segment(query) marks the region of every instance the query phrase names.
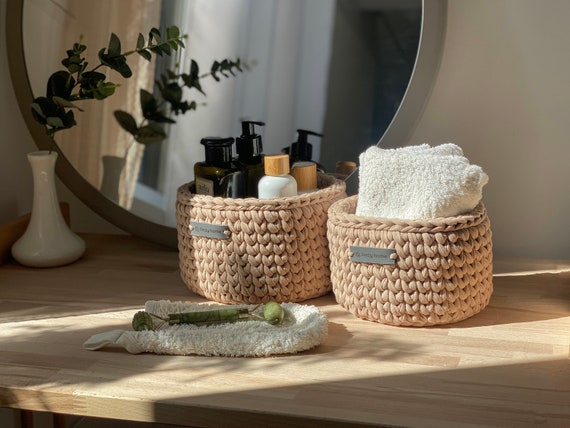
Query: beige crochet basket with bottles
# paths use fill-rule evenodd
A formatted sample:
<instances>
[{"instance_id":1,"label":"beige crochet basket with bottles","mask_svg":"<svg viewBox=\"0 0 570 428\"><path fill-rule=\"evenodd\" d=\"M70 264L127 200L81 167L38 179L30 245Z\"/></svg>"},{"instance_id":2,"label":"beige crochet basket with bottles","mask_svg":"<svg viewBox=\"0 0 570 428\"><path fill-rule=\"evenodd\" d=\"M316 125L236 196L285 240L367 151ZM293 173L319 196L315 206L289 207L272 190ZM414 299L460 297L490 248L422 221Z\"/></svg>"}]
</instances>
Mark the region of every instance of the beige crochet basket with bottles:
<instances>
[{"instance_id":1,"label":"beige crochet basket with bottles","mask_svg":"<svg viewBox=\"0 0 570 428\"><path fill-rule=\"evenodd\" d=\"M328 236L330 248L332 289L338 303L359 318L396 326L429 326L458 322L479 313L488 305L493 289L492 258L492 235L489 218L483 205L479 204L472 212L454 217L438 218L432 220L408 221L356 216L357 195L332 204L328 214Z\"/></svg>"},{"instance_id":2,"label":"beige crochet basket with bottles","mask_svg":"<svg viewBox=\"0 0 570 428\"><path fill-rule=\"evenodd\" d=\"M318 191L285 198L265 199L248 198L236 199L193 194L193 183L189 183L178 188L176 209L180 269L182 279L190 290L210 300L222 303L261 303L273 300L280 302L297 302L326 294L331 291L329 250L326 233L327 211L331 204L345 197L345 183L331 176L319 174Z\"/></svg>"}]
</instances>

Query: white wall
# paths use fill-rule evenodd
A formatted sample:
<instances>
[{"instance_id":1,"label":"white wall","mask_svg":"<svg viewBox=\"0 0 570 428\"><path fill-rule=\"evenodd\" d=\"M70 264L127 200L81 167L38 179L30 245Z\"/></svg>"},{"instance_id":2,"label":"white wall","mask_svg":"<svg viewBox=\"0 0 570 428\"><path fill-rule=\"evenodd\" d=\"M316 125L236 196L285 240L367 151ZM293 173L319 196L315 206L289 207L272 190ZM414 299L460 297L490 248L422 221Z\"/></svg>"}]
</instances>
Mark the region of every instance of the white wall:
<instances>
[{"instance_id":1,"label":"white wall","mask_svg":"<svg viewBox=\"0 0 570 428\"><path fill-rule=\"evenodd\" d=\"M570 58L568 54L570 3L566 0L550 0L546 2L531 0L449 0L447 35L441 67L433 92L421 121L413 134L411 142L453 142L463 147L465 153L472 162L481 165L491 178L484 190L484 199L493 225L495 254L570 259L570 229L567 225L570 216L569 169L570 149Z\"/></svg>"},{"instance_id":2,"label":"white wall","mask_svg":"<svg viewBox=\"0 0 570 428\"><path fill-rule=\"evenodd\" d=\"M449 0L448 23L445 51L439 75L424 114L412 136L411 143L429 142L434 143L452 141L461 146L472 162L481 165L491 177L484 191L484 199L491 217L496 254L570 259L570 229L566 226L570 211L570 195L566 191L570 173L567 163L570 158L570 90L567 84L570 67L570 57L567 53L570 40L567 18L570 14L570 2L563 0L536 1L532 0ZM0 51L0 121L2 132L0 147L0 223L30 210L32 186L25 153L35 148L17 108L6 63L4 26L6 0L0 0ZM76 231L114 230L88 210L60 186L60 197L71 201Z\"/></svg>"}]
</instances>

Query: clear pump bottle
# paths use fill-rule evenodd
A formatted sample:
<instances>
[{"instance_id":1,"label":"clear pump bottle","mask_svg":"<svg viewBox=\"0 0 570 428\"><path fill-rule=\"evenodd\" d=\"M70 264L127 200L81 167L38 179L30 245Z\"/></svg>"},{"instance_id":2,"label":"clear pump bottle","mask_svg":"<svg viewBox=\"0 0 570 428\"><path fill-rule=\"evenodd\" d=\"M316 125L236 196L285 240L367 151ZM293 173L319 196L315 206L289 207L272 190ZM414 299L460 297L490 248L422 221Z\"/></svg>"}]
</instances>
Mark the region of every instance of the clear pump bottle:
<instances>
[{"instance_id":1,"label":"clear pump bottle","mask_svg":"<svg viewBox=\"0 0 570 428\"><path fill-rule=\"evenodd\" d=\"M280 155L266 155L264 159L264 166L265 174L260 180L258 184L258 198L273 198L295 196L297 195L297 184L295 180L290 174L289 156L285 154Z\"/></svg>"},{"instance_id":2,"label":"clear pump bottle","mask_svg":"<svg viewBox=\"0 0 570 428\"><path fill-rule=\"evenodd\" d=\"M232 160L232 146L234 142L234 138L207 137L202 139L201 143L205 148L205 161L196 163L194 167L195 185L197 194L225 197L245 197L245 186L244 173Z\"/></svg>"},{"instance_id":3,"label":"clear pump bottle","mask_svg":"<svg viewBox=\"0 0 570 428\"><path fill-rule=\"evenodd\" d=\"M256 125L262 126L266 124L262 122L254 121L242 121L242 135L236 139L237 162L240 164L245 174L246 190L245 188L246 196L251 197L258 197L258 183L264 174L263 150L262 137L254 131Z\"/></svg>"}]
</instances>

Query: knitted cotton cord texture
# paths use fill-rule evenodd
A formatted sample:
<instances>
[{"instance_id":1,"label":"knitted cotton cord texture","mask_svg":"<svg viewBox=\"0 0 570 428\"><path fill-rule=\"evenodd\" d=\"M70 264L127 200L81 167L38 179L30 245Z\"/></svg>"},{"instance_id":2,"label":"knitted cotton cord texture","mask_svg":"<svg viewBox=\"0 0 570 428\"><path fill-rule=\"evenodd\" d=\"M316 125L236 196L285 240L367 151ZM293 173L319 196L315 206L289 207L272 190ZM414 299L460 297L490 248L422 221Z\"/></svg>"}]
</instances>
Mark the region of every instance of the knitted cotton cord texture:
<instances>
[{"instance_id":1,"label":"knitted cotton cord texture","mask_svg":"<svg viewBox=\"0 0 570 428\"><path fill-rule=\"evenodd\" d=\"M479 204L470 212L459 216L413 221L357 216L355 212L358 196L353 196L333 204L329 210L328 231L331 253L331 276L333 292L338 303L360 318L392 325L407 326L427 326L457 322L475 315L488 305L493 290L492 271L492 236L490 222L483 204ZM350 246L394 249L394 265L355 262L351 261Z\"/></svg>"},{"instance_id":2,"label":"knitted cotton cord texture","mask_svg":"<svg viewBox=\"0 0 570 428\"><path fill-rule=\"evenodd\" d=\"M222 303L260 303L272 300L280 302L298 302L323 295L331 291L329 249L326 233L327 211L331 204L345 197L345 183L325 174L319 174L318 191L291 197L270 199L249 198L245 199L224 198L193 194L192 183L180 186L177 197L177 222L180 268L182 279L190 290L211 300ZM225 226L227 230L227 239L216 239L192 235L190 221Z\"/></svg>"}]
</instances>

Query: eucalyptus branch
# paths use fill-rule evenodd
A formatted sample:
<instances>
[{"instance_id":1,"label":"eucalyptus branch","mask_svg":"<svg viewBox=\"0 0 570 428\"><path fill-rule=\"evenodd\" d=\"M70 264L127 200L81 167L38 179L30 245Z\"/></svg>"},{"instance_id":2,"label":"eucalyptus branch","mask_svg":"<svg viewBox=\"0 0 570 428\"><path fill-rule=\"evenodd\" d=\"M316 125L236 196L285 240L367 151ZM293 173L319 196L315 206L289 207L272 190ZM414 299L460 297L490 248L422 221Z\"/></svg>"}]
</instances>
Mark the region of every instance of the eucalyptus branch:
<instances>
[{"instance_id":1,"label":"eucalyptus branch","mask_svg":"<svg viewBox=\"0 0 570 428\"><path fill-rule=\"evenodd\" d=\"M103 48L98 51L99 64L88 70L88 63L82 55L87 48L82 42L82 38L70 49L66 51L67 56L61 62L65 69L57 71L50 76L47 83L46 97L38 97L34 99L31 106L34 119L45 127L47 135L53 138L54 134L59 131L71 128L76 125L74 110L83 111L73 102L92 99L102 100L114 94L119 85L108 81L106 75L98 71L101 67L106 67L117 72L124 78L132 77L132 71L127 62L127 57L133 54L138 54L150 62L153 54L158 56L169 55L185 46L183 40L188 36L180 34L178 27L173 26L166 29L166 37L163 42L159 29L151 28L147 40L142 34L138 35L136 48L126 52L122 52L120 40L116 34L112 33L107 48Z\"/></svg>"},{"instance_id":2,"label":"eucalyptus branch","mask_svg":"<svg viewBox=\"0 0 570 428\"><path fill-rule=\"evenodd\" d=\"M239 58L234 61L227 59L213 62L208 73L200 74L200 68L196 60L191 60L190 68L187 73L177 73L169 69L154 82L158 89L159 97L143 89L140 90L140 106L144 119L142 125L137 125L136 121L130 113L120 110L114 112L115 117L123 129L130 133L136 141L142 144L148 144L163 141L166 137L166 132L163 124L173 124L177 122L172 119L172 115L178 116L192 110L196 110L199 104L195 101L188 101L183 99L184 87L190 90L194 89L206 96L201 84L201 79L211 77L218 82L222 79L218 75L228 78L236 75L236 71L243 72L244 69L250 69L248 65L241 62Z\"/></svg>"}]
</instances>

